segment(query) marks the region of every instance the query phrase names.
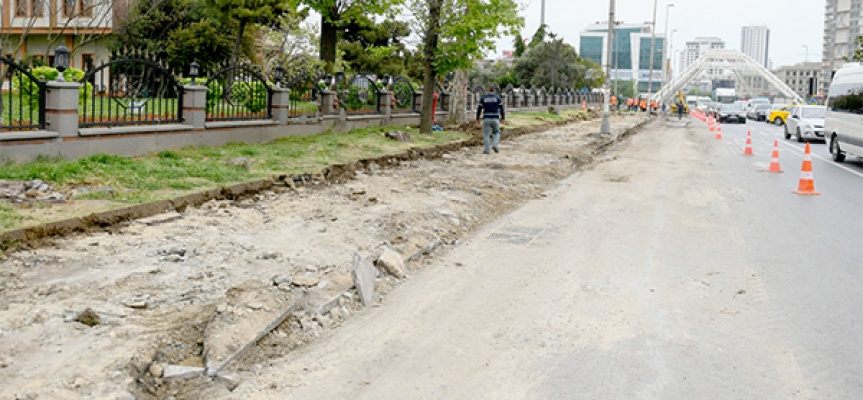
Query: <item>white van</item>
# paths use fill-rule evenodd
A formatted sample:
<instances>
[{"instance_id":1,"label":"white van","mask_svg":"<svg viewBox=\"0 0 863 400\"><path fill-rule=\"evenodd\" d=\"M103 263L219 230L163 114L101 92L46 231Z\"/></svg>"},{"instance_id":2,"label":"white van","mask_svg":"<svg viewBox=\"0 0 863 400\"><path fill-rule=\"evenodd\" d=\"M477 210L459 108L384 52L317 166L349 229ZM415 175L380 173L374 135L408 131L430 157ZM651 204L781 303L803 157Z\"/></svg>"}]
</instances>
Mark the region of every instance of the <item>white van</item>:
<instances>
[{"instance_id":1,"label":"white van","mask_svg":"<svg viewBox=\"0 0 863 400\"><path fill-rule=\"evenodd\" d=\"M851 154L863 157L863 63L849 63L844 66L834 75L828 95L825 123L825 141L830 145L830 152L834 161L843 162L847 154Z\"/></svg>"}]
</instances>

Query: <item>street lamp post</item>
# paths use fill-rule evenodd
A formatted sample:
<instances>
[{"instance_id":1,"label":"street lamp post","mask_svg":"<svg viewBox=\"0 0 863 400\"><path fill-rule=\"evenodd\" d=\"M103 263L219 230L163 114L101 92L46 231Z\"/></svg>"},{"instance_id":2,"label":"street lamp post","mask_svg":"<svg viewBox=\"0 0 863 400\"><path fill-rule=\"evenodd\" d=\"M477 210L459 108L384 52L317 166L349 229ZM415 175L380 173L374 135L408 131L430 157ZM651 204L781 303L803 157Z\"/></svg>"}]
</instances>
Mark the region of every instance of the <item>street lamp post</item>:
<instances>
[{"instance_id":1,"label":"street lamp post","mask_svg":"<svg viewBox=\"0 0 863 400\"><path fill-rule=\"evenodd\" d=\"M673 56L674 52L673 47L674 41L673 41L675 34L678 30L677 29L673 29L670 34L671 38L670 38L668 46L669 46L667 54L668 59L667 60L667 77L666 82L669 83L674 72L674 67L673 65L675 57Z\"/></svg>"},{"instance_id":2,"label":"street lamp post","mask_svg":"<svg viewBox=\"0 0 863 400\"><path fill-rule=\"evenodd\" d=\"M654 0L653 17L651 25L651 34L650 51L649 64L648 91L648 100L652 95L653 72L654 70L654 56L656 24L656 17L658 2L658 0Z\"/></svg>"},{"instance_id":3,"label":"street lamp post","mask_svg":"<svg viewBox=\"0 0 863 400\"><path fill-rule=\"evenodd\" d=\"M809 48L808 45L802 45L805 51L805 62L809 62L808 61Z\"/></svg>"},{"instance_id":4,"label":"street lamp post","mask_svg":"<svg viewBox=\"0 0 863 400\"><path fill-rule=\"evenodd\" d=\"M611 132L609 120L610 104L610 89L609 82L611 75L611 63L614 34L615 20L615 0L610 0L609 5L608 33L606 55L606 77L604 85L604 90L605 94L604 99L602 125L601 123L600 134L610 134Z\"/></svg>"},{"instance_id":5,"label":"street lamp post","mask_svg":"<svg viewBox=\"0 0 863 400\"><path fill-rule=\"evenodd\" d=\"M669 12L671 7L674 7L674 3L666 4L665 26L663 39L664 41L663 52L662 56L663 62L662 66L663 76L663 84L669 82L667 75L667 66L669 39L668 35L669 23Z\"/></svg>"}]
</instances>

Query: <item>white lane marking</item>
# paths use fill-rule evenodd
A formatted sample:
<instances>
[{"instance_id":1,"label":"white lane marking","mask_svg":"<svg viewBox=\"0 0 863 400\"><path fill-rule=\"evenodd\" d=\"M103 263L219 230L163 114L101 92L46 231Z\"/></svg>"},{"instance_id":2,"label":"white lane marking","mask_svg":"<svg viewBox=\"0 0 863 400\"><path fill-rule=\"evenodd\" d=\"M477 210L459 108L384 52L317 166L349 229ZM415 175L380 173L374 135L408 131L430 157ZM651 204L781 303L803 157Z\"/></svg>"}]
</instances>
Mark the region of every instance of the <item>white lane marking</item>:
<instances>
[{"instance_id":1,"label":"white lane marking","mask_svg":"<svg viewBox=\"0 0 863 400\"><path fill-rule=\"evenodd\" d=\"M828 164L851 173L859 177L863 178L863 173L854 170L848 167L832 161L832 160L824 157L813 152L812 156ZM804 150L796 145L783 140L778 141L784 146L790 149L794 149L794 154L802 158L803 156ZM765 131L760 128L756 128L754 132L765 134L769 136L773 136L771 132ZM781 132L781 135L784 135L784 132Z\"/></svg>"}]
</instances>

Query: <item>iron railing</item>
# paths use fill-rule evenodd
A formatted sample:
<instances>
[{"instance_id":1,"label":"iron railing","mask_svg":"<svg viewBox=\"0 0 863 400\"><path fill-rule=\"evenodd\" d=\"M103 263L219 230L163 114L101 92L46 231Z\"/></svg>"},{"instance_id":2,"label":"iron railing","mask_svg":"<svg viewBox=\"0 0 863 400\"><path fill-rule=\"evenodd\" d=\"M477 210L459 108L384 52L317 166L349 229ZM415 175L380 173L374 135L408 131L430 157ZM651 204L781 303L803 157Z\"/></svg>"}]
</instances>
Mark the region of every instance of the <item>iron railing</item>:
<instances>
[{"instance_id":1,"label":"iron railing","mask_svg":"<svg viewBox=\"0 0 863 400\"><path fill-rule=\"evenodd\" d=\"M376 114L380 113L379 88L377 84L369 75L358 74L348 79L344 79L338 80L335 84L335 94L334 111L338 113L343 109L347 115L353 115Z\"/></svg>"},{"instance_id":2,"label":"iron railing","mask_svg":"<svg viewBox=\"0 0 863 400\"><path fill-rule=\"evenodd\" d=\"M391 105L392 113L396 114L405 113L414 113L419 112L419 106L420 106L416 100L416 91L415 91L412 83L406 78L399 76L394 79L391 88Z\"/></svg>"},{"instance_id":3,"label":"iron railing","mask_svg":"<svg viewBox=\"0 0 863 400\"><path fill-rule=\"evenodd\" d=\"M84 128L89 127L102 127L180 123L183 119L182 111L183 85L175 79L175 74L160 62L141 53L137 53L130 56L113 56L111 60L86 72L80 82L79 126Z\"/></svg>"},{"instance_id":4,"label":"iron railing","mask_svg":"<svg viewBox=\"0 0 863 400\"><path fill-rule=\"evenodd\" d=\"M319 79L302 74L293 79L288 85L289 93L289 118L312 118L317 117L320 110L321 90L318 85Z\"/></svg>"},{"instance_id":5,"label":"iron railing","mask_svg":"<svg viewBox=\"0 0 863 400\"><path fill-rule=\"evenodd\" d=\"M3 91L0 96L0 131L44 130L46 126L45 110L46 90L46 83L35 76L29 71L9 57L3 56L0 59L0 66L3 70L3 80L2 85Z\"/></svg>"},{"instance_id":6,"label":"iron railing","mask_svg":"<svg viewBox=\"0 0 863 400\"><path fill-rule=\"evenodd\" d=\"M226 65L210 75L205 85L208 89L206 107L206 121L235 121L272 119L272 89L266 78L256 68L246 65Z\"/></svg>"}]
</instances>

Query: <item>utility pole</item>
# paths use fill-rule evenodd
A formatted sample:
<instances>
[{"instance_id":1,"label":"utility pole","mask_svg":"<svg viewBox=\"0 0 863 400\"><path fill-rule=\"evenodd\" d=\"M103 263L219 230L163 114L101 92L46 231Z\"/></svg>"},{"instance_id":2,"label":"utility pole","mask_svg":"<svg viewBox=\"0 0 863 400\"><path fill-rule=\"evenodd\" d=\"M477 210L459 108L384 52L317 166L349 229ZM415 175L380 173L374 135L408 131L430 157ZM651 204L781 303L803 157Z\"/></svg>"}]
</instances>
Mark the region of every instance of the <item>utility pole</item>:
<instances>
[{"instance_id":1,"label":"utility pole","mask_svg":"<svg viewBox=\"0 0 863 400\"><path fill-rule=\"evenodd\" d=\"M662 56L663 86L669 82L667 65L669 42L668 30L669 28L669 9L675 5L672 3L666 5L665 26L663 40L663 52Z\"/></svg>"},{"instance_id":2,"label":"utility pole","mask_svg":"<svg viewBox=\"0 0 863 400\"><path fill-rule=\"evenodd\" d=\"M805 62L808 62L809 47L806 45L802 45L802 46L805 50Z\"/></svg>"},{"instance_id":3,"label":"utility pole","mask_svg":"<svg viewBox=\"0 0 863 400\"><path fill-rule=\"evenodd\" d=\"M611 76L612 50L613 46L615 22L615 0L610 0L607 40L606 59L606 74L607 74L604 86L604 100L602 124L601 123L600 134L611 134L609 119L610 105L610 88L609 83Z\"/></svg>"},{"instance_id":4,"label":"utility pole","mask_svg":"<svg viewBox=\"0 0 863 400\"><path fill-rule=\"evenodd\" d=\"M658 2L658 0L654 0L653 17L651 27L651 31L650 54L649 61L650 65L649 67L648 90L648 100L652 95L653 72L654 70L654 57L656 22L656 17Z\"/></svg>"},{"instance_id":5,"label":"utility pole","mask_svg":"<svg viewBox=\"0 0 863 400\"><path fill-rule=\"evenodd\" d=\"M546 7L546 0L542 0L541 3L541 23L540 27L541 27L545 25Z\"/></svg>"}]
</instances>

